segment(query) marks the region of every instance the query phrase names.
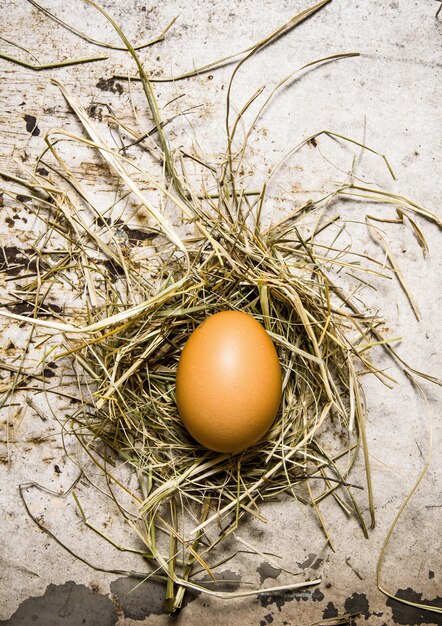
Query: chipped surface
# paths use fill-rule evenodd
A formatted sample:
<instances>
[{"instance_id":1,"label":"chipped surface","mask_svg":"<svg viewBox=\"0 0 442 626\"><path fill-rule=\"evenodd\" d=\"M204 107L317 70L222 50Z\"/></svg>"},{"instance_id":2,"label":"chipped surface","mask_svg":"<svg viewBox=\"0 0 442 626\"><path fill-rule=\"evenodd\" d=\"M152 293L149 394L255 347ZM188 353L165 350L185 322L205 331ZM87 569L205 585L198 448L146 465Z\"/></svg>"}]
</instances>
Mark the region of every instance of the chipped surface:
<instances>
[{"instance_id":1,"label":"chipped surface","mask_svg":"<svg viewBox=\"0 0 442 626\"><path fill-rule=\"evenodd\" d=\"M263 52L243 69L234 94L237 108L263 83L272 84L307 61L338 52L359 50L364 56L308 71L275 99L256 131L250 154L263 176L297 142L314 131L327 128L361 139L365 131L368 143L388 154L399 180L391 183L377 161L364 154L365 164L372 178L440 213L440 131L442 14L436 19L437 2L408 0L399 2L334 0L323 12ZM75 383L66 361L41 365L45 348L25 325L1 324L0 362L10 369L0 369L0 390L5 389L29 339L35 366L28 371L29 392L7 403L0 415L0 624L6 626L99 624L103 626L166 625L172 622L163 612L161 591L157 583L128 576L143 569L141 556L118 551L85 526L71 497L61 497L78 477L78 468L66 458L65 447L75 458L76 442L60 439L60 425L77 403L74 384L55 407L33 390L44 379L55 386L60 378ZM424 408L406 381L386 361L401 385L392 391L367 378L368 425L378 522L367 542L354 522L346 520L339 507L322 505L337 552L327 549L313 512L291 501L275 502L265 507L266 526L252 522L244 535L270 562L242 553L221 568L230 590L242 584L276 586L295 576L323 579L317 588L244 599L228 605L200 594L189 594L176 624L307 626L322 619L357 613L357 625L442 624L441 618L386 599L375 587L376 558L392 520L422 467L428 440L428 423ZM149 134L152 128L139 86L112 77L135 70L122 52L109 52L109 61L37 73L0 60L0 168L18 176L32 169L48 129L59 127L78 134L80 128L50 77L55 76L73 90L101 130L116 138L112 115L148 135L145 144L155 159L155 142ZM140 0L103 1L134 42L152 38L176 15L180 16L164 42L140 53L153 76L170 75L246 47L310 4L304 1L211 0L206 3L167 0L155 6ZM418 368L440 375L441 245L438 230L419 221L429 242L430 256L426 261L408 230L399 227L392 243L424 315L417 325L400 290L381 284L363 294L374 307L380 305L389 320L392 336L404 336L400 353ZM441 493L441 420L435 422L433 463L394 534L384 567L384 580L389 590L408 600L441 605L442 550L440 529ZM202 148L215 156L224 150L224 98L230 67L184 82L155 85L173 145L191 148L196 128ZM0 39L3 53L42 63L106 52L56 25L24 0L4 0L0 7L0 22L4 36L29 50L30 55ZM32 247L37 227L26 195L7 198L0 192L0 286L3 304L18 276L31 278L62 258L37 256ZM352 166L350 157L320 138L283 167L274 208L277 217L309 195L320 193ZM141 547L107 500L80 481L76 489L88 520L120 544L136 550ZM55 0L44 3L62 18L98 39L118 44L115 34L84 2ZM106 207L113 201L112 177L98 159L85 150L73 155L72 170ZM121 240L140 257L155 245L156 231L142 212L121 229ZM38 523L58 536L84 561L75 559L31 521L18 494L18 484L36 481L53 492L43 494L30 485L23 494ZM49 316L75 315L75 302L54 291L46 301ZM425 387L434 416L441 415L440 393ZM15 312L32 315L32 304L23 297ZM110 575L93 569L84 562L121 572ZM50 179L51 173L41 166L37 173ZM187 117L174 119L174 113L185 110ZM338 169L329 166L325 159L337 160ZM355 205L341 210L356 211Z\"/></svg>"},{"instance_id":2,"label":"chipped surface","mask_svg":"<svg viewBox=\"0 0 442 626\"><path fill-rule=\"evenodd\" d=\"M48 626L77 626L81 625L88 626L115 626L117 619L115 608L109 597L92 591L83 585L70 581L62 585L50 584L42 596L29 598L22 603L14 614L7 621L0 621L0 626L33 626L37 624Z\"/></svg>"}]
</instances>

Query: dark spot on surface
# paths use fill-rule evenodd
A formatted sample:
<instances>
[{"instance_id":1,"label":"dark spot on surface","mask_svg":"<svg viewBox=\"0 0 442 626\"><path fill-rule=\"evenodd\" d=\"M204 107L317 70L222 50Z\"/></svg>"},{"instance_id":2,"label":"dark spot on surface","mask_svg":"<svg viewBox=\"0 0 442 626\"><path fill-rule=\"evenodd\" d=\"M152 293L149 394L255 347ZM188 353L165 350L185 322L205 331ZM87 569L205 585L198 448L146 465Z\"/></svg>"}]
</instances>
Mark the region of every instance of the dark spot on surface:
<instances>
[{"instance_id":1,"label":"dark spot on surface","mask_svg":"<svg viewBox=\"0 0 442 626\"><path fill-rule=\"evenodd\" d=\"M316 602L324 600L324 595L318 587L313 592L308 589L302 589L278 593L266 594L260 594L258 598L262 607L266 608L275 603L280 612L286 602L296 600L297 602L304 601L311 601Z\"/></svg>"},{"instance_id":2,"label":"dark spot on surface","mask_svg":"<svg viewBox=\"0 0 442 626\"><path fill-rule=\"evenodd\" d=\"M147 232L143 230L132 228L126 226L124 229L130 241L145 241L150 242L157 237L157 233L152 233L151 231Z\"/></svg>"},{"instance_id":3,"label":"dark spot on surface","mask_svg":"<svg viewBox=\"0 0 442 626\"><path fill-rule=\"evenodd\" d=\"M31 197L27 195L17 194L16 198L18 201L23 203L31 201L32 199Z\"/></svg>"},{"instance_id":4,"label":"dark spot on surface","mask_svg":"<svg viewBox=\"0 0 442 626\"><path fill-rule=\"evenodd\" d=\"M36 264L35 260L31 260L30 257L35 255L35 252L31 249L20 249L15 246L4 246L2 249L2 254L8 263L7 273L11 276L15 276L19 274L24 270L31 273L35 273L36 269ZM12 225L14 225L14 223L11 219ZM9 225L8 219L6 220Z\"/></svg>"},{"instance_id":5,"label":"dark spot on surface","mask_svg":"<svg viewBox=\"0 0 442 626\"><path fill-rule=\"evenodd\" d=\"M121 266L115 264L110 260L106 260L102 262L104 266L110 275L114 277L124 276L125 275L124 270Z\"/></svg>"},{"instance_id":6,"label":"dark spot on surface","mask_svg":"<svg viewBox=\"0 0 442 626\"><path fill-rule=\"evenodd\" d=\"M0 208L3 208L4 204L4 200L3 197L4 199L3 193L0 192Z\"/></svg>"},{"instance_id":7,"label":"dark spot on surface","mask_svg":"<svg viewBox=\"0 0 442 626\"><path fill-rule=\"evenodd\" d=\"M56 365L54 364L49 364L44 368L43 373L44 377L47 378L52 378L56 376L56 372L53 370L56 369Z\"/></svg>"},{"instance_id":8,"label":"dark spot on surface","mask_svg":"<svg viewBox=\"0 0 442 626\"><path fill-rule=\"evenodd\" d=\"M122 94L124 90L122 84L118 82L112 77L108 79L101 78L96 85L96 87L103 91L108 91L114 93Z\"/></svg>"},{"instance_id":9,"label":"dark spot on surface","mask_svg":"<svg viewBox=\"0 0 442 626\"><path fill-rule=\"evenodd\" d=\"M105 218L101 216L97 216L95 219L95 223L99 226L101 227L105 226L109 226L111 225L109 221Z\"/></svg>"},{"instance_id":10,"label":"dark spot on surface","mask_svg":"<svg viewBox=\"0 0 442 626\"><path fill-rule=\"evenodd\" d=\"M323 562L323 559L319 557L315 554L314 553L310 553L304 562L297 562L298 567L302 568L300 569L305 569L309 568L317 570Z\"/></svg>"},{"instance_id":11,"label":"dark spot on surface","mask_svg":"<svg viewBox=\"0 0 442 626\"><path fill-rule=\"evenodd\" d=\"M62 472L60 468L56 463L54 466L54 470L59 476Z\"/></svg>"},{"instance_id":12,"label":"dark spot on surface","mask_svg":"<svg viewBox=\"0 0 442 626\"><path fill-rule=\"evenodd\" d=\"M10 228L16 225L14 221L11 217L7 217L6 219L5 217L5 222Z\"/></svg>"},{"instance_id":13,"label":"dark spot on surface","mask_svg":"<svg viewBox=\"0 0 442 626\"><path fill-rule=\"evenodd\" d=\"M278 593L278 594L275 593L271 594L259 594L258 599L262 607L266 608L274 603L280 612L287 601L290 601L294 599L293 597L289 597L288 593L283 595Z\"/></svg>"},{"instance_id":14,"label":"dark spot on surface","mask_svg":"<svg viewBox=\"0 0 442 626\"><path fill-rule=\"evenodd\" d=\"M239 588L241 580L241 576L233 571L227 570L215 574L216 582L214 582L210 576L206 575L200 579L193 581L197 584L208 589L215 590L221 592L234 592ZM197 597L202 593L196 590L189 590L186 593L181 607L184 608Z\"/></svg>"},{"instance_id":15,"label":"dark spot on surface","mask_svg":"<svg viewBox=\"0 0 442 626\"><path fill-rule=\"evenodd\" d=\"M43 626L101 626L116 626L117 616L112 602L108 596L94 594L84 585L70 581L63 585L56 585L50 584L42 596L29 598L22 602L17 610L9 620L0 621L0 626L32 626L36 624Z\"/></svg>"},{"instance_id":16,"label":"dark spot on surface","mask_svg":"<svg viewBox=\"0 0 442 626\"><path fill-rule=\"evenodd\" d=\"M423 624L433 624L442 625L442 615L403 604L389 597L386 603L392 610L392 615L393 621L397 624L413 626ZM410 588L398 589L395 595L399 598L412 602L442 608L442 597L437 597L431 600L421 598L423 593L419 593Z\"/></svg>"},{"instance_id":17,"label":"dark spot on surface","mask_svg":"<svg viewBox=\"0 0 442 626\"><path fill-rule=\"evenodd\" d=\"M114 228L118 228L119 230L124 232L130 242L142 241L146 241L149 243L157 237L157 233L151 230L143 230L132 227L129 226L122 221L118 220L110 224L103 219L104 218L98 217L97 222L102 219L103 223L99 225L108 225Z\"/></svg>"},{"instance_id":18,"label":"dark spot on surface","mask_svg":"<svg viewBox=\"0 0 442 626\"><path fill-rule=\"evenodd\" d=\"M60 315L63 311L63 309L58 305L54 303L51 303L50 305L42 307L40 309L41 314L46 315L44 314L53 315Z\"/></svg>"},{"instance_id":19,"label":"dark spot on surface","mask_svg":"<svg viewBox=\"0 0 442 626\"><path fill-rule=\"evenodd\" d=\"M37 173L41 175L42 176L47 176L49 175L49 171L42 167L38 168L37 169Z\"/></svg>"},{"instance_id":20,"label":"dark spot on surface","mask_svg":"<svg viewBox=\"0 0 442 626\"><path fill-rule=\"evenodd\" d=\"M20 315L25 315L29 316L34 315L36 310L34 302L23 301L17 302L7 305L7 310ZM40 314L44 316L51 315L55 315L59 313L60 309L57 305L47 305L49 306L40 307L37 309ZM47 376L47 369L43 373L49 378L55 375L51 372ZM9 271L10 274L14 273Z\"/></svg>"},{"instance_id":21,"label":"dark spot on surface","mask_svg":"<svg viewBox=\"0 0 442 626\"><path fill-rule=\"evenodd\" d=\"M317 141L315 137L314 137L310 139L308 143L314 147L317 147Z\"/></svg>"},{"instance_id":22,"label":"dark spot on surface","mask_svg":"<svg viewBox=\"0 0 442 626\"><path fill-rule=\"evenodd\" d=\"M262 562L257 569L257 571L260 577L260 582L263 583L266 579L270 578L275 579L279 576L282 570L274 567L270 564L266 562Z\"/></svg>"},{"instance_id":23,"label":"dark spot on surface","mask_svg":"<svg viewBox=\"0 0 442 626\"><path fill-rule=\"evenodd\" d=\"M36 436L28 438L26 441L29 443L36 444L36 445L46 443L48 440L48 436L44 435L36 435Z\"/></svg>"},{"instance_id":24,"label":"dark spot on surface","mask_svg":"<svg viewBox=\"0 0 442 626\"><path fill-rule=\"evenodd\" d=\"M364 616L366 620L370 617L369 607L369 603L367 598L365 594L354 593L345 600L344 606L346 613L359 613Z\"/></svg>"},{"instance_id":25,"label":"dark spot on surface","mask_svg":"<svg viewBox=\"0 0 442 626\"><path fill-rule=\"evenodd\" d=\"M323 619L337 617L338 615L338 611L334 604L330 601L327 605L323 612Z\"/></svg>"},{"instance_id":26,"label":"dark spot on surface","mask_svg":"<svg viewBox=\"0 0 442 626\"><path fill-rule=\"evenodd\" d=\"M35 308L33 303L25 302L18 302L20 303L10 304L7 306L7 310L13 313L20 315L27 315L31 316L34 312Z\"/></svg>"},{"instance_id":27,"label":"dark spot on surface","mask_svg":"<svg viewBox=\"0 0 442 626\"><path fill-rule=\"evenodd\" d=\"M164 584L150 580L143 582L136 578L132 577L122 577L110 583L111 591L117 598L125 617L136 620L142 620L152 614L157 615L164 614L165 612L163 605L165 593L165 588Z\"/></svg>"},{"instance_id":28,"label":"dark spot on surface","mask_svg":"<svg viewBox=\"0 0 442 626\"><path fill-rule=\"evenodd\" d=\"M96 119L101 122L103 120L102 105L95 103L91 103L87 109L87 112L90 118Z\"/></svg>"},{"instance_id":29,"label":"dark spot on surface","mask_svg":"<svg viewBox=\"0 0 442 626\"><path fill-rule=\"evenodd\" d=\"M101 122L103 119L102 107L100 105L96 104L92 104L88 107L87 112L90 118L97 119Z\"/></svg>"},{"instance_id":30,"label":"dark spot on surface","mask_svg":"<svg viewBox=\"0 0 442 626\"><path fill-rule=\"evenodd\" d=\"M428 574L428 578L431 579L433 579L435 575L434 572L435 571L429 570Z\"/></svg>"},{"instance_id":31,"label":"dark spot on surface","mask_svg":"<svg viewBox=\"0 0 442 626\"><path fill-rule=\"evenodd\" d=\"M26 114L25 113L24 118L26 125L26 129L32 136L36 136L40 135L40 130L37 124L37 120L35 116Z\"/></svg>"},{"instance_id":32,"label":"dark spot on surface","mask_svg":"<svg viewBox=\"0 0 442 626\"><path fill-rule=\"evenodd\" d=\"M50 303L45 309L46 310L52 314L59 314L59 315L63 314L63 308L58 305L54 303ZM49 364L48 367L56 368L55 364Z\"/></svg>"},{"instance_id":33,"label":"dark spot on surface","mask_svg":"<svg viewBox=\"0 0 442 626\"><path fill-rule=\"evenodd\" d=\"M311 595L311 599L315 602L319 602L323 600L324 599L324 595L320 590L319 588L316 588Z\"/></svg>"}]
</instances>

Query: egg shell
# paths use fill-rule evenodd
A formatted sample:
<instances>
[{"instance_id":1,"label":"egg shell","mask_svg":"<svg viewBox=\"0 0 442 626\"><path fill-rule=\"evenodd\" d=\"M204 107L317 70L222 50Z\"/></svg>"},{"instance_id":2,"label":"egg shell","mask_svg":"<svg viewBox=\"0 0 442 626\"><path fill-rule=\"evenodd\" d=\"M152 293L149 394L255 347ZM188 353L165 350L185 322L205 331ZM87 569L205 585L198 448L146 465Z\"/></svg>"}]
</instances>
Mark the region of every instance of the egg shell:
<instances>
[{"instance_id":1,"label":"egg shell","mask_svg":"<svg viewBox=\"0 0 442 626\"><path fill-rule=\"evenodd\" d=\"M237 311L223 311L209 317L191 334L182 351L178 365L176 381L176 398L179 414L188 431L199 443L212 450L227 453L233 453L241 451L257 442L269 429L277 414L281 397L282 376L276 349L266 330L256 319L245 313Z\"/></svg>"}]
</instances>

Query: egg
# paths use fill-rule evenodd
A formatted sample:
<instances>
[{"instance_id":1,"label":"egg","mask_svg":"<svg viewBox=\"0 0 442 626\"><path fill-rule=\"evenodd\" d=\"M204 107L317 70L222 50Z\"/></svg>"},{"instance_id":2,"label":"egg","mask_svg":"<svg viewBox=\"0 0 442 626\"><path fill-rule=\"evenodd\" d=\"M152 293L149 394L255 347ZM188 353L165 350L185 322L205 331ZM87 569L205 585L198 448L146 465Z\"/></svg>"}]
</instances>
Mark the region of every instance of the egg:
<instances>
[{"instance_id":1,"label":"egg","mask_svg":"<svg viewBox=\"0 0 442 626\"><path fill-rule=\"evenodd\" d=\"M186 342L179 359L176 380L176 400L179 414L187 430L199 443L212 450L225 453L239 452L254 444L265 435L276 417L281 399L282 375L276 349L268 333L256 319L245 313L231 310L214 314L199 325Z\"/></svg>"}]
</instances>

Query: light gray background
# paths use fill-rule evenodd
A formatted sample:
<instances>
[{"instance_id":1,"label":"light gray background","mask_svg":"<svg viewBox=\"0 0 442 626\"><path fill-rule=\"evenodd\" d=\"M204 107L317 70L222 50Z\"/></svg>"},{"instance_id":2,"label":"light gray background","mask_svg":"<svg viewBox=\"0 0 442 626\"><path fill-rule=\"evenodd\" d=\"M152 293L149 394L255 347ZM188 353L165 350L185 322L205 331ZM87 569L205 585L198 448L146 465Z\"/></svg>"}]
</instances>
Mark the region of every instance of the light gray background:
<instances>
[{"instance_id":1,"label":"light gray background","mask_svg":"<svg viewBox=\"0 0 442 626\"><path fill-rule=\"evenodd\" d=\"M235 84L235 102L240 106L260 84L272 84L306 62L334 53L356 51L362 55L309 71L276 98L260 125L249 156L261 177L296 143L313 132L326 128L365 141L389 157L399 181L391 181L380 160L364 155L360 166L366 177L414 199L441 216L441 46L442 16L434 18L439 4L431 0L397 2L335 0L321 12L254 58L242 71ZM376 590L375 573L380 547L398 509L422 469L428 449L429 423L424 403L399 372L379 353L378 357L400 381L396 389L388 390L374 380L364 379L368 408L368 430L378 522L368 541L336 508L323 506L337 553L329 551L312 512L287 501L264 508L269 524L240 531L262 549L279 554L283 566L306 577L322 577L320 591L273 599L246 599L228 604L198 596L174 620L179 624L308 625L333 612L363 611L359 622L367 625L437 623L437 617L387 605L385 597ZM69 555L30 521L18 496L18 484L33 480L59 492L69 487L77 468L63 456L57 421L46 410L40 396L33 401L48 417L44 422L32 408L6 407L0 416L0 616L0 624L142 624L168 624L172 619L159 613L161 592L151 585L128 597L129 583L120 577L96 572ZM175 15L179 17L164 42L140 53L148 71L179 72L247 47L308 6L308 1L169 1L153 6L137 0L107 0L104 4L135 42L154 36ZM66 84L86 106L110 103L123 121L150 129L137 85L131 94L125 81L121 92L99 80L134 68L123 53L111 53L108 61L38 74L0 60L0 168L21 175L42 148L42 134L55 126L79 130L60 93L48 81L53 75ZM391 244L423 313L418 324L398 285L381 283L363 293L364 300L384 313L392 336L403 336L399 353L417 368L440 376L441 242L437 226L418 220L427 238L431 254L425 261L409 228L388 229ZM390 591L406 590L409 597L431 600L441 595L441 460L440 391L425 385L434 422L432 466L405 513L392 540L385 563L384 581ZM184 124L171 128L171 141L189 146L197 135L201 149L214 156L223 150L225 89L231 66L184 82L155 87L161 104L180 94L182 106L202 105ZM333 180L343 180L351 165L352 152L321 138L317 150L310 147L288 162L277 181L272 206L276 215L330 188ZM35 10L24 0L5 0L0 8L1 35L32 51L43 62L104 52L68 33ZM139 569L136 558L122 557L83 526L71 498L65 501L29 492L33 512L80 554L105 567ZM108 25L80 1L48 0L44 5L88 34L110 41L118 41ZM111 536L130 544L132 537L103 499L85 486L81 494L91 521L104 525ZM246 556L228 564L226 576L269 586L285 582L259 558ZM1 245L25 246L30 237L20 211L6 202L0 217ZM110 179L96 165L72 155L74 171L95 188L96 196L109 194ZM18 360L27 335L12 324L3 324L2 361ZM26 130L24 114L36 116L41 136L31 136ZM355 245L371 251L366 231L355 229ZM7 54L30 58L1 40L0 49ZM360 209L349 201L340 211L361 216ZM344 171L339 171L322 158L318 150ZM9 288L2 275L1 289Z\"/></svg>"}]
</instances>

